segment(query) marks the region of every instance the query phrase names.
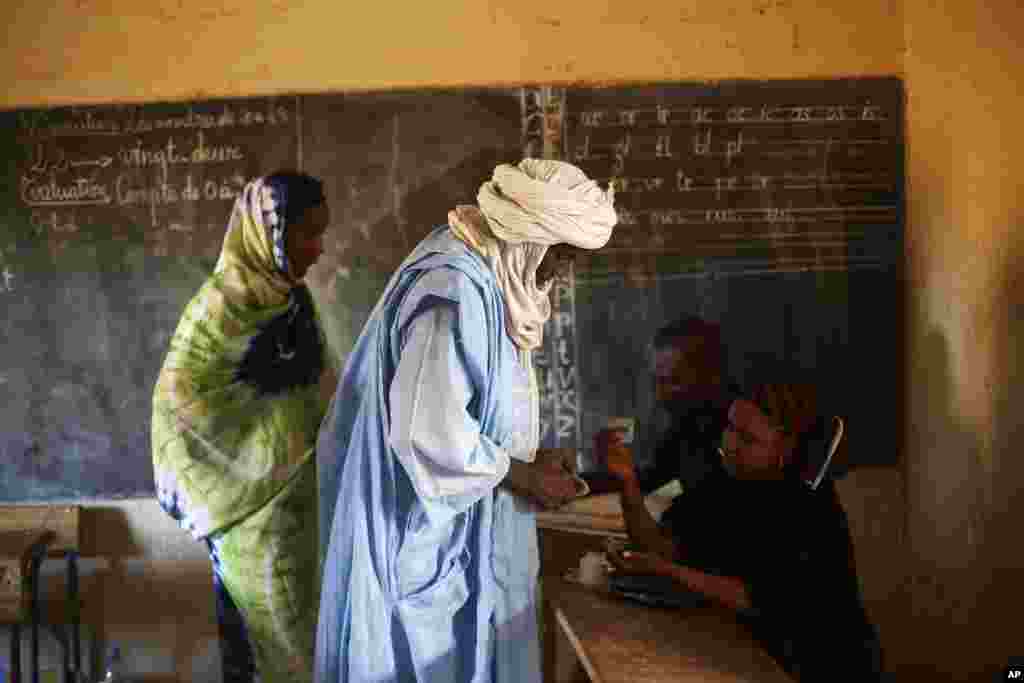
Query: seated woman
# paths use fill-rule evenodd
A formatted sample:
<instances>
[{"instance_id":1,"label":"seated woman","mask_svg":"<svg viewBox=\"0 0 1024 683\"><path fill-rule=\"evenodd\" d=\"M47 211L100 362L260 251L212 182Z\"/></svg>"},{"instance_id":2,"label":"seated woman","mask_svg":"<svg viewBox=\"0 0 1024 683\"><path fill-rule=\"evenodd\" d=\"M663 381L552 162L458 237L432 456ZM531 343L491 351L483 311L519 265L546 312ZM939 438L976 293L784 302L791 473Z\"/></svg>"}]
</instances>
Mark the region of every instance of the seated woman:
<instances>
[{"instance_id":1,"label":"seated woman","mask_svg":"<svg viewBox=\"0 0 1024 683\"><path fill-rule=\"evenodd\" d=\"M818 417L813 392L790 386L766 385L753 392L752 399L735 401L729 409L729 424L722 438L722 463L731 475L711 486L701 486L678 497L659 525L646 510L630 452L615 433L603 433L598 439L611 473L622 480L623 509L633 546L628 550L610 552L609 557L617 573L666 576L682 587L735 610L780 664L800 681L877 681L881 672L879 640L862 607L846 516L830 480L820 478L824 452L830 451L833 432L829 421Z\"/></svg>"}]
</instances>

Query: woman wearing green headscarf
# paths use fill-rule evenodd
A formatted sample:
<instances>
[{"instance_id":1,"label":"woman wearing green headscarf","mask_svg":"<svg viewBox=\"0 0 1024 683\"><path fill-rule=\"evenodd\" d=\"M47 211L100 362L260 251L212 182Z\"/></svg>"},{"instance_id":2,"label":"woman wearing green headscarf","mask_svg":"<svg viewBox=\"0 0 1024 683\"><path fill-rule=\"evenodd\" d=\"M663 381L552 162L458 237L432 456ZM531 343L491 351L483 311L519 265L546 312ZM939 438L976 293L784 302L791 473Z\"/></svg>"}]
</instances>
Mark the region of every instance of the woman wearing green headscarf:
<instances>
[{"instance_id":1,"label":"woman wearing green headscarf","mask_svg":"<svg viewBox=\"0 0 1024 683\"><path fill-rule=\"evenodd\" d=\"M235 203L217 267L185 309L155 387L152 426L152 447L157 493L162 508L209 548L213 562L225 681L251 681L257 671L262 682L311 680L320 581L319 577L316 463L313 452L318 428L333 389L334 372L310 293L301 278L322 253L322 237L330 219L320 181L304 174L281 172L250 182Z\"/></svg>"}]
</instances>

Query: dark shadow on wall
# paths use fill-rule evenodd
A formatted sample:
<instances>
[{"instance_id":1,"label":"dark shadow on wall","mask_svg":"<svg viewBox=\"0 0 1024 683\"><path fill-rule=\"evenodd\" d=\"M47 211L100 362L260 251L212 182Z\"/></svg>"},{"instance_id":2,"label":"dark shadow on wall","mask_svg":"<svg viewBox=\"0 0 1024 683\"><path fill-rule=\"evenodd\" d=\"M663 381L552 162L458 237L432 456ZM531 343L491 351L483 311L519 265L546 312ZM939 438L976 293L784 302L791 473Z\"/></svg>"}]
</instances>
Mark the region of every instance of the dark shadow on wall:
<instances>
[{"instance_id":1,"label":"dark shadow on wall","mask_svg":"<svg viewBox=\"0 0 1024 683\"><path fill-rule=\"evenodd\" d=\"M900 598L904 603L907 626L885 645L888 667L902 680L967 680L965 645L976 625L970 623L978 588L974 581L973 534L980 500L979 475L982 440L954 414L954 379L949 344L942 330L920 319L909 326L909 398L905 468L907 494L906 555L899 561L905 564L905 584Z\"/></svg>"},{"instance_id":2,"label":"dark shadow on wall","mask_svg":"<svg viewBox=\"0 0 1024 683\"><path fill-rule=\"evenodd\" d=\"M1021 616L1024 612L1024 590L1020 587L1024 573L1024 545L1021 541L1021 525L1024 520L1024 458L1021 453L1024 436L1024 284L1024 240L1019 237L1024 229L1024 216L1017 216L1014 227L1004 233L1017 239L1010 243L1002 268L996 306L997 315L994 334L994 393L993 430L987 470L984 474L985 494L983 513L979 521L976 567L973 579L978 591L972 622L976 629L974 640L964 645L975 654L975 669L979 680L991 680L1001 675L1009 657L1024 654L1024 641L1021 637Z\"/></svg>"}]
</instances>

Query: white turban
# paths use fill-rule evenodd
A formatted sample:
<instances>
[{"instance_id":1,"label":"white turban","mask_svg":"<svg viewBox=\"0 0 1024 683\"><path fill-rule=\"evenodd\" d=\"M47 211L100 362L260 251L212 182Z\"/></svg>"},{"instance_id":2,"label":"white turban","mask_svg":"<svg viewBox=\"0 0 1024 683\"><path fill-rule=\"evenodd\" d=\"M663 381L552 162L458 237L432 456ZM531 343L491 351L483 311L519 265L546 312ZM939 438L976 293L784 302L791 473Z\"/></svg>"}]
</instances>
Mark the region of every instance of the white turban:
<instances>
[{"instance_id":1,"label":"white turban","mask_svg":"<svg viewBox=\"0 0 1024 683\"><path fill-rule=\"evenodd\" d=\"M552 160L525 159L516 167L506 164L496 166L491 181L482 184L477 196L478 204L496 237L511 244L526 242L548 246L561 243L567 243L585 249L599 249L606 244L617 221L612 190L604 191L580 169L568 163Z\"/></svg>"},{"instance_id":2,"label":"white turban","mask_svg":"<svg viewBox=\"0 0 1024 683\"><path fill-rule=\"evenodd\" d=\"M540 346L543 340L543 326L551 314L549 294L551 282L538 286L535 273L550 245L565 243L586 249L598 249L606 244L617 221L611 190L604 191L578 168L568 163L552 160L524 159L517 167L505 164L496 167L491 180L482 184L477 197L479 207L460 206L449 213L449 223L454 234L482 256L490 265L502 290L505 302L508 334L521 350L528 352Z\"/></svg>"}]
</instances>

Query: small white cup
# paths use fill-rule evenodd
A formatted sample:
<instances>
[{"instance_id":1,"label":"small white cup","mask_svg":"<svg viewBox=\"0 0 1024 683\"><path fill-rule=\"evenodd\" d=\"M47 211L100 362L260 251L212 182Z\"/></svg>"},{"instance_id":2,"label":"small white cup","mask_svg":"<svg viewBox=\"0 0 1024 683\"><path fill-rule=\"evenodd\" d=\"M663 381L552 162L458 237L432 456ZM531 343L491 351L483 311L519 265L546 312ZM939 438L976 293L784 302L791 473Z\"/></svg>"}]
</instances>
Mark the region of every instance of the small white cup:
<instances>
[{"instance_id":1,"label":"small white cup","mask_svg":"<svg viewBox=\"0 0 1024 683\"><path fill-rule=\"evenodd\" d=\"M592 587L602 586L607 580L607 573L605 567L605 560L604 553L598 552L589 552L581 557L578 576L580 583Z\"/></svg>"}]
</instances>

